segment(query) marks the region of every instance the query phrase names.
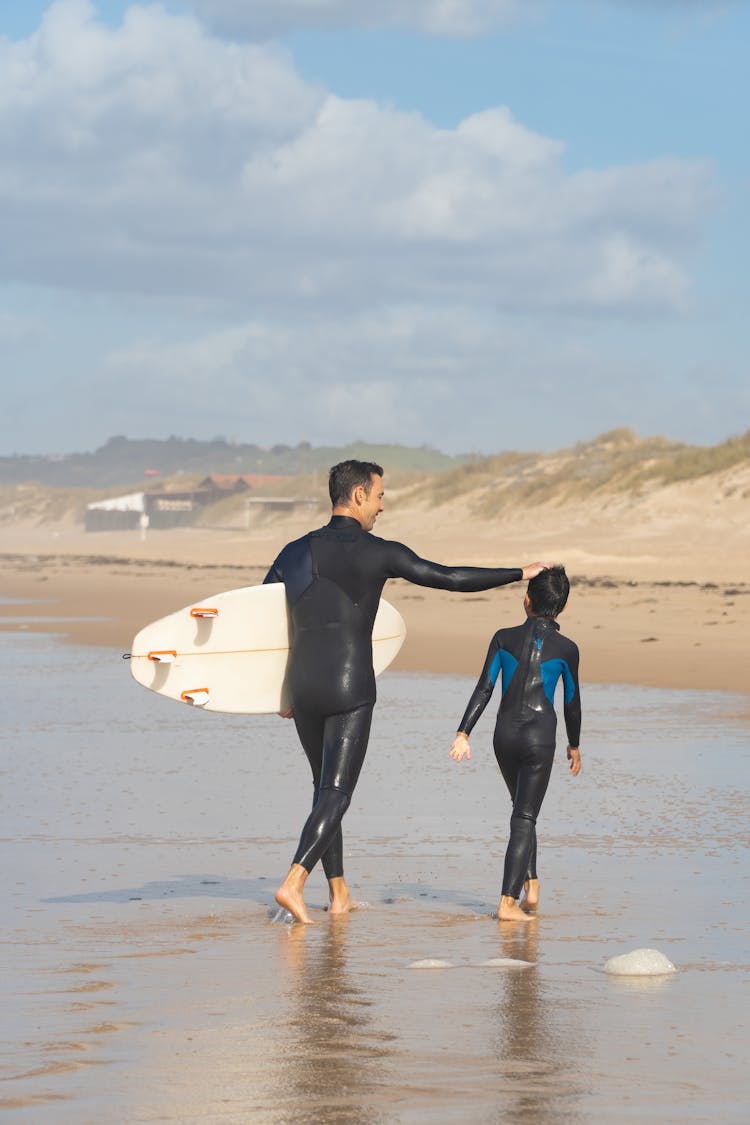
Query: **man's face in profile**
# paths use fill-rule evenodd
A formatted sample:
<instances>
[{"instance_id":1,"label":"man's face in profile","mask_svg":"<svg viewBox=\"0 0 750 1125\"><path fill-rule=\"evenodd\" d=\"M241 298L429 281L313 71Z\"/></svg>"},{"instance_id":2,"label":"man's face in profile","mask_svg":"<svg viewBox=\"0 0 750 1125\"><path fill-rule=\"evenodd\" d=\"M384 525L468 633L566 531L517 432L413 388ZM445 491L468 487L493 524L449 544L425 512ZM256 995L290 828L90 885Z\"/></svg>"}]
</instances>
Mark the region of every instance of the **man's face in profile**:
<instances>
[{"instance_id":1,"label":"man's face in profile","mask_svg":"<svg viewBox=\"0 0 750 1125\"><path fill-rule=\"evenodd\" d=\"M369 493L363 502L360 511L360 523L365 531L370 531L374 527L377 517L383 510L384 487L381 475L372 474L371 479L371 485Z\"/></svg>"}]
</instances>

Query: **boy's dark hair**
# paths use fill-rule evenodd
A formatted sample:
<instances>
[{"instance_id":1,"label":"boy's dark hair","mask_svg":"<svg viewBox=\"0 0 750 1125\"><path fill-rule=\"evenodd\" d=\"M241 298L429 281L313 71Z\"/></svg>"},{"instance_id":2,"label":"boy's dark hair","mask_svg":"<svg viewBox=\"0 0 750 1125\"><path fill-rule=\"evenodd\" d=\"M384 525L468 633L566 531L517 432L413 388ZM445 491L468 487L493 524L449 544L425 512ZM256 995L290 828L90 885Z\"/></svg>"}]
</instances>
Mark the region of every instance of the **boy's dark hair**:
<instances>
[{"instance_id":1,"label":"boy's dark hair","mask_svg":"<svg viewBox=\"0 0 750 1125\"><path fill-rule=\"evenodd\" d=\"M349 500L354 489L360 486L364 487L368 496L372 483L372 475L383 476L384 471L382 467L375 463L355 460L346 460L331 467L329 475L329 493L332 505L346 504Z\"/></svg>"},{"instance_id":2,"label":"boy's dark hair","mask_svg":"<svg viewBox=\"0 0 750 1125\"><path fill-rule=\"evenodd\" d=\"M527 591L533 613L537 616L555 618L561 613L565 606L569 595L570 583L563 566L555 566L542 571L534 578L529 581Z\"/></svg>"}]
</instances>

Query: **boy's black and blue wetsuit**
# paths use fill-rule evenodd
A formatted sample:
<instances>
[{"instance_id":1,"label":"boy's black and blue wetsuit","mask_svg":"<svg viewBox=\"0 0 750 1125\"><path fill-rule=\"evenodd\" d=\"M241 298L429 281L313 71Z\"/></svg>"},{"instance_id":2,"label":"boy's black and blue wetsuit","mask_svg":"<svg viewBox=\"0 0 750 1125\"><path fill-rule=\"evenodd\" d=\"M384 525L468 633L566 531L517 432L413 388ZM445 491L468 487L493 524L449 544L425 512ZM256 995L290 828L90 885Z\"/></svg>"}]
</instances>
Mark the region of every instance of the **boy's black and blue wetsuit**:
<instances>
[{"instance_id":1,"label":"boy's black and blue wetsuit","mask_svg":"<svg viewBox=\"0 0 750 1125\"><path fill-rule=\"evenodd\" d=\"M502 695L494 736L495 755L513 802L510 839L506 854L502 894L518 899L525 879L536 879L536 822L548 785L554 756L557 718L554 707L554 694L557 683L562 678L564 690L564 714L569 746L578 747L581 722L581 710L578 677L579 652L577 646L559 632L559 626L552 618L530 616L521 626L498 630L491 641L483 669L458 729L468 735L488 703L499 675L502 682Z\"/></svg>"},{"instance_id":2,"label":"boy's black and blue wetsuit","mask_svg":"<svg viewBox=\"0 0 750 1125\"><path fill-rule=\"evenodd\" d=\"M310 871L319 858L329 879L343 875L341 820L348 806L365 756L376 692L372 658L372 630L383 586L389 578L401 578L425 587L464 592L483 591L522 579L522 569L460 567L444 566L421 558L402 543L382 539L364 531L356 518L335 514L328 525L286 545L263 581L285 583L292 630L287 680L296 728L312 769L314 789L313 809L304 827L294 862Z\"/></svg>"}]
</instances>

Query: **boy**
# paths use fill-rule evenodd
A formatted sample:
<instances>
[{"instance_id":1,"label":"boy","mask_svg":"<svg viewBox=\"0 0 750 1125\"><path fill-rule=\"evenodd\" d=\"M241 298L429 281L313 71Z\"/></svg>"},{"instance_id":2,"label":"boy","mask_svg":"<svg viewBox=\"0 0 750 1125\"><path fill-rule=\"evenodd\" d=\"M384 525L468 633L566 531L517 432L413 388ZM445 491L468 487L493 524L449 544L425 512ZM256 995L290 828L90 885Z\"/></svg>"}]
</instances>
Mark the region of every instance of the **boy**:
<instances>
[{"instance_id":1,"label":"boy","mask_svg":"<svg viewBox=\"0 0 750 1125\"><path fill-rule=\"evenodd\" d=\"M562 565L543 571L529 582L524 602L527 618L523 625L499 630L491 641L482 672L471 697L449 755L458 762L471 756L468 736L489 701L498 675L502 672L502 696L494 736L494 752L513 803L498 919L504 921L530 921L529 909L535 909L540 895L536 866L536 821L547 789L555 750L556 718L553 701L557 681L562 676L564 687L564 715L568 738L567 756L572 774L577 776L581 768L579 745L581 714L578 674L579 653L576 645L560 633L556 618L563 611L569 595L569 581ZM524 911L517 902L523 885L525 890Z\"/></svg>"}]
</instances>

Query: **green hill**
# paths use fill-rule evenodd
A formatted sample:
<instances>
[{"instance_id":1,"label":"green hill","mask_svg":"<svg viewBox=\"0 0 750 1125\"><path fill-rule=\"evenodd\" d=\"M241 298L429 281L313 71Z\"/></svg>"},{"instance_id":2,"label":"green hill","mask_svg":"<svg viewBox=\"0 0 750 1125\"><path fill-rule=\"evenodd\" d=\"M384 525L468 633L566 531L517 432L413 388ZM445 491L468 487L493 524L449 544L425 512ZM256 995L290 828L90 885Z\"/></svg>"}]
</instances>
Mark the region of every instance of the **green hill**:
<instances>
[{"instance_id":1,"label":"green hill","mask_svg":"<svg viewBox=\"0 0 750 1125\"><path fill-rule=\"evenodd\" d=\"M265 448L252 444L232 444L223 439L202 441L172 437L166 440L133 440L118 435L92 453L38 456L18 455L0 458L0 485L14 485L32 481L53 488L134 488L180 474L204 476L217 473L275 474L297 476L327 471L333 463L350 458L373 460L386 466L390 473L439 473L456 467L464 459L451 457L427 446L416 447L358 442L339 447L315 447L305 442L292 446L280 444Z\"/></svg>"}]
</instances>

